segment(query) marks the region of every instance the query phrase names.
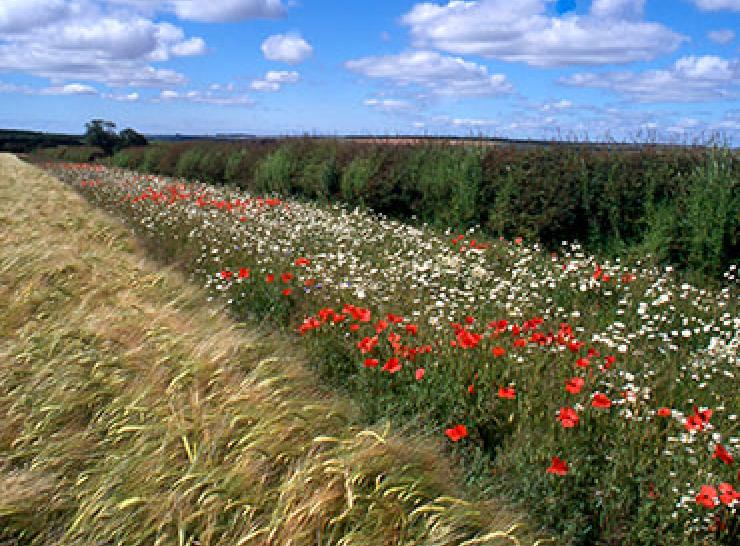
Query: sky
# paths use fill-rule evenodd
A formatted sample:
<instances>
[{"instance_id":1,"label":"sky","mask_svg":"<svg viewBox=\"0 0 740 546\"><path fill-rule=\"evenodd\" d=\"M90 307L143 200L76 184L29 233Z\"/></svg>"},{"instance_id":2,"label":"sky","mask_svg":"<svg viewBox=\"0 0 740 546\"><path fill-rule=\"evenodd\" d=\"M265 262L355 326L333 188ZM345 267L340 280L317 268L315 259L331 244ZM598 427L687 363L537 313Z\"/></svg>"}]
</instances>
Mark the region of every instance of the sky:
<instances>
[{"instance_id":1,"label":"sky","mask_svg":"<svg viewBox=\"0 0 740 546\"><path fill-rule=\"evenodd\" d=\"M198 134L241 133L263 135L419 134L591 140L704 142L716 133L736 146L740 140L740 0L473 0L469 1L357 0L0 0L0 127L81 133L87 120L103 118L148 134Z\"/></svg>"}]
</instances>

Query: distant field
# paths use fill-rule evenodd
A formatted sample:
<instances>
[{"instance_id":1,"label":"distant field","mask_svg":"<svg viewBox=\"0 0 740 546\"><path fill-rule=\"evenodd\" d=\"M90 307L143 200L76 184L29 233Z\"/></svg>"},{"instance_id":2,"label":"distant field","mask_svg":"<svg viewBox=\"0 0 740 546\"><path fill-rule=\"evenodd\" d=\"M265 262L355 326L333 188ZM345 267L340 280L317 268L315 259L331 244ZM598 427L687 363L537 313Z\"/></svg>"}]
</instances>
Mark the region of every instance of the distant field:
<instances>
[{"instance_id":1,"label":"distant field","mask_svg":"<svg viewBox=\"0 0 740 546\"><path fill-rule=\"evenodd\" d=\"M494 545L535 543L517 515L497 501L467 502L461 499L460 476L441 455L443 440L393 432L391 425L360 426L360 410L348 400L326 392L285 337L227 319L221 308L171 270L163 270L145 258L125 227L91 207L61 183L9 155L0 155L0 410L0 542L5 545L254 545Z\"/></svg>"},{"instance_id":2,"label":"distant field","mask_svg":"<svg viewBox=\"0 0 740 546\"><path fill-rule=\"evenodd\" d=\"M494 497L503 496L527 509L533 519L553 530L560 544L582 545L605 544L657 546L732 545L738 530L738 464L740 441L737 371L740 331L737 267L727 267L719 285L696 285L638 255L629 260L602 260L567 241L551 252L523 237L493 240L474 230L444 232L424 226L416 227L338 203L319 203L91 165L52 164L48 168L96 204L124 219L157 258L178 267L239 317L262 320L273 328L288 328L301 337L318 377L354 398L367 424L387 420L444 439L471 483ZM719 185L726 183L710 162L708 180ZM707 227L714 221L708 206L697 210Z\"/></svg>"}]
</instances>

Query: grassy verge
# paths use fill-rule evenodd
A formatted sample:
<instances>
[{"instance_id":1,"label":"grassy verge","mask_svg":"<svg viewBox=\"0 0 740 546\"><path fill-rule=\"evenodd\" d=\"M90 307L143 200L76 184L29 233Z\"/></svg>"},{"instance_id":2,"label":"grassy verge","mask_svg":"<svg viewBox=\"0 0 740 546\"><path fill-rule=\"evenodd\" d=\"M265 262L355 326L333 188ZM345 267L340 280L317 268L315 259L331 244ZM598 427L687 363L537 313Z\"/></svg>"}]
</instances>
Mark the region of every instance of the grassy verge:
<instances>
[{"instance_id":1,"label":"grassy verge","mask_svg":"<svg viewBox=\"0 0 740 546\"><path fill-rule=\"evenodd\" d=\"M461 501L456 475L440 457L438 444L425 438L398 435L383 427L364 430L352 425L356 416L352 404L324 392L285 341L227 319L220 309L170 270L160 271L139 254L136 243L120 225L96 211L60 183L10 156L0 156L0 336L0 519L0 542L10 544L173 544L183 545L418 544L439 545L532 543L516 525L518 518L499 504Z\"/></svg>"},{"instance_id":2,"label":"grassy verge","mask_svg":"<svg viewBox=\"0 0 740 546\"><path fill-rule=\"evenodd\" d=\"M228 189L89 165L48 166L92 202L124 218L155 255L178 266L238 316L259 317L274 326L299 330L321 379L350 394L361 405L366 424L388 419L448 438L449 450L460 456L466 477L495 495L523 503L531 515L559 533L561 544L659 546L731 544L737 530L740 495L734 489L737 474L738 412L735 379L740 336L736 269L728 268L722 290L710 290L682 282L670 271L639 263L603 262L565 243L554 256L523 240L482 241L477 233L441 235L438 231L410 226L338 204L321 205L280 198L266 198Z\"/></svg>"}]
</instances>

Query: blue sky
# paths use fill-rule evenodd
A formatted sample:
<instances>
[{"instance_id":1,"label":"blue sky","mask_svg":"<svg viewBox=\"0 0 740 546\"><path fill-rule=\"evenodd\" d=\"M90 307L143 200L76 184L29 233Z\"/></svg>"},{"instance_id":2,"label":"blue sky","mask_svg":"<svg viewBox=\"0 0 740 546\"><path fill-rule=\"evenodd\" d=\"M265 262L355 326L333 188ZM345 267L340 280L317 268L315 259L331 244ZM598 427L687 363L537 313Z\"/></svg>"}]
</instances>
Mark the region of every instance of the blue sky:
<instances>
[{"instance_id":1,"label":"blue sky","mask_svg":"<svg viewBox=\"0 0 740 546\"><path fill-rule=\"evenodd\" d=\"M0 1L0 126L80 133L86 120L99 116L147 133L347 134L476 134L527 138L630 139L647 137L686 142L720 131L736 145L740 136L740 0L475 0L462 2L283 0L4 0Z\"/></svg>"}]
</instances>

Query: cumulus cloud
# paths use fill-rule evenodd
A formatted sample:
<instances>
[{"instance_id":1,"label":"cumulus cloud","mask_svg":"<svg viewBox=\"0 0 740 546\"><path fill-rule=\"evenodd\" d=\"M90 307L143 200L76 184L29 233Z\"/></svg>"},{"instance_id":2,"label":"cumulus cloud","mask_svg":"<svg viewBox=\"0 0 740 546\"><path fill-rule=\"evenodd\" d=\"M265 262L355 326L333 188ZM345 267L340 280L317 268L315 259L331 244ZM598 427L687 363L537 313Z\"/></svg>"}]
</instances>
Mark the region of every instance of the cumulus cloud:
<instances>
[{"instance_id":1,"label":"cumulus cloud","mask_svg":"<svg viewBox=\"0 0 740 546\"><path fill-rule=\"evenodd\" d=\"M566 99L562 99L556 102L545 103L540 107L542 111L546 112L551 111L560 111L568 109L573 106L572 102Z\"/></svg>"},{"instance_id":2,"label":"cumulus cloud","mask_svg":"<svg viewBox=\"0 0 740 546\"><path fill-rule=\"evenodd\" d=\"M453 0L446 4L426 3L416 4L401 20L410 28L414 45L421 48L431 47L456 54L471 54L511 61L518 61L537 66L592 65L650 60L659 55L675 50L686 38L658 23L642 21L644 0L594 0L589 13L583 16L570 13L552 18L546 15L546 0L521 0L514 2L503 0L481 0L465 1Z\"/></svg>"},{"instance_id":3,"label":"cumulus cloud","mask_svg":"<svg viewBox=\"0 0 740 546\"><path fill-rule=\"evenodd\" d=\"M735 36L735 32L731 30L727 29L717 30L708 32L708 38L713 42L720 44L725 44L729 43L734 40Z\"/></svg>"},{"instance_id":4,"label":"cumulus cloud","mask_svg":"<svg viewBox=\"0 0 740 546\"><path fill-rule=\"evenodd\" d=\"M231 22L257 18L275 18L283 16L287 10L281 0L173 0L167 4L170 4L178 18L204 22Z\"/></svg>"},{"instance_id":5,"label":"cumulus cloud","mask_svg":"<svg viewBox=\"0 0 740 546\"><path fill-rule=\"evenodd\" d=\"M428 90L434 95L454 97L499 95L513 92L513 88L504 74L489 74L487 67L457 57L445 56L433 51L409 51L396 55L369 57L347 61L345 65L347 69L367 77L388 80L400 86L416 85Z\"/></svg>"},{"instance_id":6,"label":"cumulus cloud","mask_svg":"<svg viewBox=\"0 0 740 546\"><path fill-rule=\"evenodd\" d=\"M101 82L111 86L153 86L178 85L186 82L185 76L171 69L155 68L151 63L163 62L175 57L200 55L206 52L206 45L201 37L187 37L181 28L166 22L158 23L131 11L106 11L100 4L85 0L71 0L63 3L55 0L8 0L0 3L0 26L5 30L0 41L0 70L17 71L48 78L56 85L72 80L87 80Z\"/></svg>"},{"instance_id":7,"label":"cumulus cloud","mask_svg":"<svg viewBox=\"0 0 740 546\"><path fill-rule=\"evenodd\" d=\"M275 92L280 90L283 84L294 84L301 80L298 72L294 71L268 71L263 78L252 80L251 87L253 90L265 92Z\"/></svg>"},{"instance_id":8,"label":"cumulus cloud","mask_svg":"<svg viewBox=\"0 0 740 546\"><path fill-rule=\"evenodd\" d=\"M43 95L97 95L98 91L93 87L89 85L77 83L72 83L59 86L49 87L41 90L39 93Z\"/></svg>"},{"instance_id":9,"label":"cumulus cloud","mask_svg":"<svg viewBox=\"0 0 740 546\"><path fill-rule=\"evenodd\" d=\"M7 34L12 34L20 32L25 32L35 27L42 26L70 15L76 10L65 0L3 0L0 4L0 33Z\"/></svg>"},{"instance_id":10,"label":"cumulus cloud","mask_svg":"<svg viewBox=\"0 0 740 546\"><path fill-rule=\"evenodd\" d=\"M693 0L697 7L702 10L707 11L729 10L734 11L740 11L740 0Z\"/></svg>"},{"instance_id":11,"label":"cumulus cloud","mask_svg":"<svg viewBox=\"0 0 740 546\"><path fill-rule=\"evenodd\" d=\"M261 49L265 57L269 60L284 62L291 64L297 64L302 62L312 55L313 49L311 45L299 35L295 34L280 34L273 35L264 40L261 46Z\"/></svg>"},{"instance_id":12,"label":"cumulus cloud","mask_svg":"<svg viewBox=\"0 0 740 546\"><path fill-rule=\"evenodd\" d=\"M632 72L582 73L559 79L564 85L607 89L626 96L638 102L699 102L737 97L740 83L740 61L724 59L716 56L687 56L679 59L669 69L649 70L641 72Z\"/></svg>"}]
</instances>

